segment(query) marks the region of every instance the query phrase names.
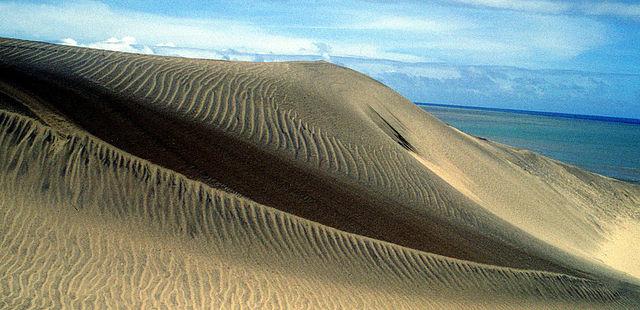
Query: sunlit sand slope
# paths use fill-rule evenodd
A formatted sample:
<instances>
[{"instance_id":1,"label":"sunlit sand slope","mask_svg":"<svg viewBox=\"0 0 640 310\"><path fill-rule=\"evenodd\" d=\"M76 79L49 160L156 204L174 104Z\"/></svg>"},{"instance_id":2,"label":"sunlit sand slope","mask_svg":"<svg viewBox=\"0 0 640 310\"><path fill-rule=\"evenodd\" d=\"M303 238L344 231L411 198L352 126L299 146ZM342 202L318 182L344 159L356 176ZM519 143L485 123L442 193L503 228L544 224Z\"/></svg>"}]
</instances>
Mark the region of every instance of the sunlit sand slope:
<instances>
[{"instance_id":1,"label":"sunlit sand slope","mask_svg":"<svg viewBox=\"0 0 640 310\"><path fill-rule=\"evenodd\" d=\"M1 304L5 307L94 307L101 304L115 304L127 307L194 306L203 308L239 304L251 307L320 307L324 308L457 306L474 305L492 307L586 305L608 307L630 305L640 297L632 290L560 274L495 267L438 256L343 232L278 211L230 193L215 189L114 149L87 136L64 136L25 117L3 112L0 117L1 151L0 207L3 236L0 246Z\"/></svg>"},{"instance_id":2,"label":"sunlit sand slope","mask_svg":"<svg viewBox=\"0 0 640 310\"><path fill-rule=\"evenodd\" d=\"M251 307L372 307L415 306L555 307L576 306L629 307L638 302L638 264L628 258L638 256L640 188L586 172L525 151L473 138L441 123L388 88L356 72L324 63L242 63L143 56L3 39L0 43L0 107L3 111L0 140L2 236L0 302L8 306L74 306L113 303L134 306L244 304Z\"/></svg>"}]
</instances>

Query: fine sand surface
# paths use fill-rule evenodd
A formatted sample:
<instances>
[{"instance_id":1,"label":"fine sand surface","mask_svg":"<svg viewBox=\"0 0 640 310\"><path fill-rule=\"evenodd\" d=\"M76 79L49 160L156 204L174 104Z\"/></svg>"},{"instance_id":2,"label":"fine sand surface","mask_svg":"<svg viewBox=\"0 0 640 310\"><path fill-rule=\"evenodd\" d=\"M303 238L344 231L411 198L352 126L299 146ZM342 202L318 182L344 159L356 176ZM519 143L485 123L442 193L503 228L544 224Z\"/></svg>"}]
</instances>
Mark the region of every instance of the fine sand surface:
<instances>
[{"instance_id":1,"label":"fine sand surface","mask_svg":"<svg viewBox=\"0 0 640 310\"><path fill-rule=\"evenodd\" d=\"M100 307L251 308L635 308L640 300L640 187L597 175L524 150L474 138L444 124L387 87L355 71L322 62L248 63L136 55L0 38L0 308L93 308Z\"/></svg>"}]
</instances>

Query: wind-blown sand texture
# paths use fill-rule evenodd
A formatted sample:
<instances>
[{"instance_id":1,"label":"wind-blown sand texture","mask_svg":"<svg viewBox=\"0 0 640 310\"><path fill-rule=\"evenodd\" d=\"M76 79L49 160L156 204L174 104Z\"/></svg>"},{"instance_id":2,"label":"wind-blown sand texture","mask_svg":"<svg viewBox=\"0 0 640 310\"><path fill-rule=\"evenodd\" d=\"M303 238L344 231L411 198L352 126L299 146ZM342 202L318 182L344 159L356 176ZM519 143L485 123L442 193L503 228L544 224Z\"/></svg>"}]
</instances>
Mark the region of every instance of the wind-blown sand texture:
<instances>
[{"instance_id":1,"label":"wind-blown sand texture","mask_svg":"<svg viewBox=\"0 0 640 310\"><path fill-rule=\"evenodd\" d=\"M247 63L136 55L0 38L0 308L158 307L195 308L538 308L634 308L640 301L640 187L577 169L533 153L473 137L449 127L382 84L352 70L321 62Z\"/></svg>"}]
</instances>

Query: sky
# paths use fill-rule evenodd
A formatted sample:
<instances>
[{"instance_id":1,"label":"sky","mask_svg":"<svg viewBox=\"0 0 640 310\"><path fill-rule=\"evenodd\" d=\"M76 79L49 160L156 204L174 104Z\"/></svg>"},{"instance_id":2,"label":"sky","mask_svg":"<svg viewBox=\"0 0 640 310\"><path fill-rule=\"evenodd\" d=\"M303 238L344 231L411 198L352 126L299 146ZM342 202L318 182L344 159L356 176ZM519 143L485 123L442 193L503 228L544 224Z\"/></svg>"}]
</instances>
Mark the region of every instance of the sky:
<instances>
[{"instance_id":1,"label":"sky","mask_svg":"<svg viewBox=\"0 0 640 310\"><path fill-rule=\"evenodd\" d=\"M425 1L269 1L170 1L166 0L142 1L109 0L41 1L0 1L0 36L137 53L248 61L325 60L363 72L388 85L411 100L421 102L640 118L640 5L629 1L473 0Z\"/></svg>"}]
</instances>

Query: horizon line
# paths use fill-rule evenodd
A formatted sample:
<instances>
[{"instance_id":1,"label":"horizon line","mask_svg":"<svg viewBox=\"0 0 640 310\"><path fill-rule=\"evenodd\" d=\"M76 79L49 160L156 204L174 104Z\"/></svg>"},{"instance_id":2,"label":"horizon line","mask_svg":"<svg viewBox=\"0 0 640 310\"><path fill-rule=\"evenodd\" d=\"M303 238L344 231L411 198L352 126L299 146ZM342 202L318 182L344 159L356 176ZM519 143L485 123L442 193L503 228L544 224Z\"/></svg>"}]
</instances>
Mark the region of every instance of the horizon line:
<instances>
[{"instance_id":1,"label":"horizon line","mask_svg":"<svg viewBox=\"0 0 640 310\"><path fill-rule=\"evenodd\" d=\"M418 105L455 108L501 112L509 112L519 114L532 115L556 117L575 119L593 120L597 121L614 122L630 124L640 125L640 119L634 118L621 117L600 115L578 114L545 111L527 110L504 108L498 108L478 106L471 106L447 104L420 102L414 102L414 104Z\"/></svg>"}]
</instances>

